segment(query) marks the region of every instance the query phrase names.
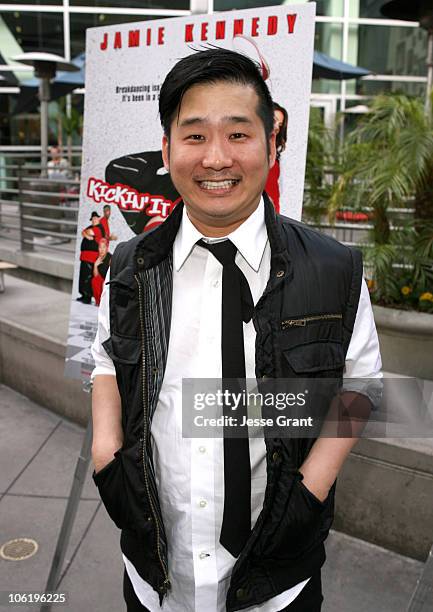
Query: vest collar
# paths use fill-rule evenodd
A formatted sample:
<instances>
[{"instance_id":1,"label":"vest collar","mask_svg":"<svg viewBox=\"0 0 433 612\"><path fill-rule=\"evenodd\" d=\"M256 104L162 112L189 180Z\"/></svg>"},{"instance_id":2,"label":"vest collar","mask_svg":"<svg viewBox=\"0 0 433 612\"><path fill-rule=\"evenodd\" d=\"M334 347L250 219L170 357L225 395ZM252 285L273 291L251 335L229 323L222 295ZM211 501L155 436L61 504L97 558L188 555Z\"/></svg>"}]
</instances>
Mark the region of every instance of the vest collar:
<instances>
[{"instance_id":1,"label":"vest collar","mask_svg":"<svg viewBox=\"0 0 433 612\"><path fill-rule=\"evenodd\" d=\"M172 249L174 241L180 226L184 204L181 200L176 206L173 211L163 223L142 236L135 248L134 261L135 273L154 267L169 255ZM264 191L263 195L265 207L265 223L271 250L271 276L266 290L273 288L275 283L279 283L288 277L291 271L291 262L282 235L282 218L276 214L274 207L268 195Z\"/></svg>"}]
</instances>

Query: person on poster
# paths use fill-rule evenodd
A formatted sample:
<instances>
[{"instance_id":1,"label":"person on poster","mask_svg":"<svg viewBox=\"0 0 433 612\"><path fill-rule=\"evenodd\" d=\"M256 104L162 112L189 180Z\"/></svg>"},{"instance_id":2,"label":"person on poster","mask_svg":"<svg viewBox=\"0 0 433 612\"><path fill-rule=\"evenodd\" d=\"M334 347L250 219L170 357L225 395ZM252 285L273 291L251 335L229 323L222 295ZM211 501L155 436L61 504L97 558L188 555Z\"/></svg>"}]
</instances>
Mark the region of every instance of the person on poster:
<instances>
[{"instance_id":1,"label":"person on poster","mask_svg":"<svg viewBox=\"0 0 433 612\"><path fill-rule=\"evenodd\" d=\"M108 240L105 238L101 238L98 245L98 257L93 264L92 291L96 306L99 306L104 283L111 260L111 254L108 250Z\"/></svg>"},{"instance_id":2,"label":"person on poster","mask_svg":"<svg viewBox=\"0 0 433 612\"><path fill-rule=\"evenodd\" d=\"M286 109L274 101L273 103L275 120L274 127L276 135L276 159L275 163L270 170L265 187L265 191L269 196L274 204L277 213L280 213L280 191L279 187L280 169L280 159L281 155L286 148L288 116Z\"/></svg>"},{"instance_id":3,"label":"person on poster","mask_svg":"<svg viewBox=\"0 0 433 612\"><path fill-rule=\"evenodd\" d=\"M107 204L103 208L103 215L100 220L100 223L104 229L105 234L105 238L107 242L107 249L108 251L110 241L116 241L118 237L114 234L111 234L110 230L109 221L111 214L111 206Z\"/></svg>"},{"instance_id":4,"label":"person on poster","mask_svg":"<svg viewBox=\"0 0 433 612\"><path fill-rule=\"evenodd\" d=\"M90 217L91 224L82 230L82 241L80 247L80 261L79 284L79 289L80 297L77 298L77 301L85 304L91 304L93 292L92 291L93 266L99 255L99 243L105 236L105 232L104 227L100 224L101 219L99 214L94 210Z\"/></svg>"},{"instance_id":5,"label":"person on poster","mask_svg":"<svg viewBox=\"0 0 433 612\"><path fill-rule=\"evenodd\" d=\"M160 89L159 108L163 130L162 159L182 200L159 228L116 246L99 311L97 334L93 346L93 476L107 511L121 531L121 547L125 564L124 595L128 612L231 611L245 609L263 612L319 612L322 603L321 568L325 560L324 543L332 522L336 478L356 438L228 438L209 437L204 439L182 437L182 379L192 378L237 379L324 377L379 378L381 364L377 335L359 253L291 219L278 215L263 188L276 157L273 100L255 62L233 51L215 48L195 53L175 63ZM374 397L364 385L363 394L352 392L370 410ZM305 325L282 325L301 318ZM189 419L192 409L189 403L184 416Z\"/></svg>"}]
</instances>

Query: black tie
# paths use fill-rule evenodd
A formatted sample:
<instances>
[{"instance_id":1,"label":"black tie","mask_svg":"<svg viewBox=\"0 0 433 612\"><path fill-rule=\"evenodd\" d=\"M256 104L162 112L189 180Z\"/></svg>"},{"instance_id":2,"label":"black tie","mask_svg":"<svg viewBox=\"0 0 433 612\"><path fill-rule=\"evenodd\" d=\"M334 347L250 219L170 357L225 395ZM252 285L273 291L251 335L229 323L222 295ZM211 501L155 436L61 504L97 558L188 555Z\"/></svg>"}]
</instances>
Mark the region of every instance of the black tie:
<instances>
[{"instance_id":1,"label":"black tie","mask_svg":"<svg viewBox=\"0 0 433 612\"><path fill-rule=\"evenodd\" d=\"M209 244L201 240L197 243L210 251L223 266L222 283L222 391L239 394L246 388L245 379L246 375L243 330L243 321L248 322L252 317L254 305L247 279L235 263L236 247L230 240ZM224 427L224 471L225 493L223 518L220 539L221 544L235 557L240 554L250 534L251 526L251 474L249 450L248 428L239 426L247 412L247 405L241 402L235 412L230 405L224 404L223 415L237 418L238 427Z\"/></svg>"}]
</instances>

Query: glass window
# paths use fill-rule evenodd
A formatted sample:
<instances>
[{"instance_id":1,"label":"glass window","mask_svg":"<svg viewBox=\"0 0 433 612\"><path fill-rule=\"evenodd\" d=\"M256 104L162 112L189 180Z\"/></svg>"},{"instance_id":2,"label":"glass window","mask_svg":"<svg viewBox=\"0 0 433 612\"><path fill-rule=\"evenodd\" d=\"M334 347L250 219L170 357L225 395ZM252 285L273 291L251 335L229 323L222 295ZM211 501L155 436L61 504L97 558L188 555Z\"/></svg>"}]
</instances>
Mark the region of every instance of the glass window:
<instances>
[{"instance_id":1,"label":"glass window","mask_svg":"<svg viewBox=\"0 0 433 612\"><path fill-rule=\"evenodd\" d=\"M113 15L101 13L99 14L79 14L71 13L70 18L71 55L72 59L85 50L85 32L87 28L109 25L138 22L159 19L162 17L149 16L125 15Z\"/></svg>"},{"instance_id":2,"label":"glass window","mask_svg":"<svg viewBox=\"0 0 433 612\"><path fill-rule=\"evenodd\" d=\"M387 18L380 12L380 8L386 3L385 0L357 0L354 2L350 2L349 5L358 5L358 15L352 15L354 16L358 16L362 18L380 18L384 19Z\"/></svg>"},{"instance_id":3,"label":"glass window","mask_svg":"<svg viewBox=\"0 0 433 612\"><path fill-rule=\"evenodd\" d=\"M343 0L316 0L316 16L324 16L339 17L343 16Z\"/></svg>"},{"instance_id":4,"label":"glass window","mask_svg":"<svg viewBox=\"0 0 433 612\"><path fill-rule=\"evenodd\" d=\"M316 2L316 16L326 16L343 17L343 8L344 0L285 0L281 3L284 5L289 5L293 4L304 3L308 1ZM276 2L273 4L277 4Z\"/></svg>"},{"instance_id":5,"label":"glass window","mask_svg":"<svg viewBox=\"0 0 433 612\"><path fill-rule=\"evenodd\" d=\"M313 79L312 84L312 93L317 94L336 94L340 95L341 91L341 86L340 81L321 78L317 79Z\"/></svg>"},{"instance_id":6,"label":"glass window","mask_svg":"<svg viewBox=\"0 0 433 612\"><path fill-rule=\"evenodd\" d=\"M28 4L37 5L61 5L63 4L63 0L32 0L31 2L28 0L4 0L0 3L13 4L23 4L30 5Z\"/></svg>"},{"instance_id":7,"label":"glass window","mask_svg":"<svg viewBox=\"0 0 433 612\"><path fill-rule=\"evenodd\" d=\"M379 81L360 80L357 81L356 94L362 95L375 96L384 93L399 93L407 95L424 97L426 90L426 84L417 82L413 83L393 81Z\"/></svg>"},{"instance_id":8,"label":"glass window","mask_svg":"<svg viewBox=\"0 0 433 612\"><path fill-rule=\"evenodd\" d=\"M342 58L342 25L335 23L328 23L316 22L315 27L315 40L314 47L316 51L319 51L339 60Z\"/></svg>"},{"instance_id":9,"label":"glass window","mask_svg":"<svg viewBox=\"0 0 433 612\"><path fill-rule=\"evenodd\" d=\"M425 76L427 72L426 60L427 52L427 33L420 28L394 27L367 25L361 25L357 26L351 25L350 30L352 39L357 30L358 49L357 54L357 64L378 74L393 74L415 76Z\"/></svg>"},{"instance_id":10,"label":"glass window","mask_svg":"<svg viewBox=\"0 0 433 612\"><path fill-rule=\"evenodd\" d=\"M17 11L0 13L4 23L16 40L24 52L41 51L58 54L64 56L63 25L63 17L62 13L23 12L17 6Z\"/></svg>"},{"instance_id":11,"label":"glass window","mask_svg":"<svg viewBox=\"0 0 433 612\"><path fill-rule=\"evenodd\" d=\"M138 8L142 9L149 8L155 9L186 10L190 10L190 5L189 0L139 0L70 0L70 6L83 6L106 7L120 7L124 9L133 9Z\"/></svg>"},{"instance_id":12,"label":"glass window","mask_svg":"<svg viewBox=\"0 0 433 612\"><path fill-rule=\"evenodd\" d=\"M285 2L280 0L214 0L214 11L227 11L237 9L244 9L262 7L273 6L281 4L285 4Z\"/></svg>"}]
</instances>

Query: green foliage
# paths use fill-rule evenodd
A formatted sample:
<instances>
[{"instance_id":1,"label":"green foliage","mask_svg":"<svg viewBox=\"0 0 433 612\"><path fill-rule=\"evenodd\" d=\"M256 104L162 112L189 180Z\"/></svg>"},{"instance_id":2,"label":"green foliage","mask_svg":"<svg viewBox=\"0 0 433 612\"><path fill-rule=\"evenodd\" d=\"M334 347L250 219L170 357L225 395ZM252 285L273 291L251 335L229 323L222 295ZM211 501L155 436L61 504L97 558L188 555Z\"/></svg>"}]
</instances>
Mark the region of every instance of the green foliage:
<instances>
[{"instance_id":1,"label":"green foliage","mask_svg":"<svg viewBox=\"0 0 433 612\"><path fill-rule=\"evenodd\" d=\"M366 267L371 270L370 288L373 301L386 305L424 310L433 313L433 301L429 299L433 292L433 133L431 121L426 117L422 100L399 95L381 95L375 98L368 113L359 120L357 126L347 137L341 149L338 175L331 191L328 203L328 213L331 220L335 219L335 212L340 209L361 210L367 207L373 211L371 218L373 227L368 237L369 246L363 246ZM416 208L414 218L402 214L394 222L389 209L412 207Z\"/></svg>"},{"instance_id":2,"label":"green foliage","mask_svg":"<svg viewBox=\"0 0 433 612\"><path fill-rule=\"evenodd\" d=\"M83 118L80 112L73 106L70 109L70 115L67 114L66 109L66 98L62 98L59 102L59 113L61 118L62 128L65 133L68 137L72 137L74 135L80 135L82 130L83 122Z\"/></svg>"},{"instance_id":3,"label":"green foliage","mask_svg":"<svg viewBox=\"0 0 433 612\"><path fill-rule=\"evenodd\" d=\"M335 158L335 146L333 133L324 125L319 108L311 107L310 114L305 181L305 193L303 211L306 218L318 224L325 213L326 214L332 185L331 184L332 175L328 172L332 170Z\"/></svg>"}]
</instances>

